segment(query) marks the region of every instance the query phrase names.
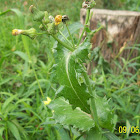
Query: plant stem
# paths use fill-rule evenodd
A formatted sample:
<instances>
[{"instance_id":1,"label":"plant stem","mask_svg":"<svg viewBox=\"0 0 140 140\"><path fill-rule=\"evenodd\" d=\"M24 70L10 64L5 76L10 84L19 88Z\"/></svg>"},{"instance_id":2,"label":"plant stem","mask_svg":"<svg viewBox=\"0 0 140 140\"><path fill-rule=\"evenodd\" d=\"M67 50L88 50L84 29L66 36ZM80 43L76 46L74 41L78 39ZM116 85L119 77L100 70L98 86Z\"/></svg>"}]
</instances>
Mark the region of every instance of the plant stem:
<instances>
[{"instance_id":1,"label":"plant stem","mask_svg":"<svg viewBox=\"0 0 140 140\"><path fill-rule=\"evenodd\" d=\"M42 35L47 33L45 32L43 33L37 33L37 35Z\"/></svg>"},{"instance_id":2,"label":"plant stem","mask_svg":"<svg viewBox=\"0 0 140 140\"><path fill-rule=\"evenodd\" d=\"M68 43L73 47L72 43L69 41L61 31L59 31L59 32Z\"/></svg>"},{"instance_id":3,"label":"plant stem","mask_svg":"<svg viewBox=\"0 0 140 140\"><path fill-rule=\"evenodd\" d=\"M67 24L66 23L66 27L70 37L72 41L73 47L75 47L73 38L71 34Z\"/></svg>"},{"instance_id":4,"label":"plant stem","mask_svg":"<svg viewBox=\"0 0 140 140\"><path fill-rule=\"evenodd\" d=\"M74 51L74 49L60 40L59 38L54 35L50 35L62 45L66 48L71 51Z\"/></svg>"},{"instance_id":5,"label":"plant stem","mask_svg":"<svg viewBox=\"0 0 140 140\"><path fill-rule=\"evenodd\" d=\"M52 37L56 40L62 45L66 48L71 51L74 51L74 49L60 40L57 36L56 38L56 35L51 34ZM43 22L42 23L42 24L46 31L47 31L47 29Z\"/></svg>"},{"instance_id":6,"label":"plant stem","mask_svg":"<svg viewBox=\"0 0 140 140\"><path fill-rule=\"evenodd\" d=\"M90 14L90 9L87 9L86 18L84 28L78 42L77 46L79 46L79 45L81 41L86 28L87 24L89 20Z\"/></svg>"},{"instance_id":7,"label":"plant stem","mask_svg":"<svg viewBox=\"0 0 140 140\"><path fill-rule=\"evenodd\" d=\"M101 129L99 125L98 119L96 106L95 101L94 93L93 93L90 81L89 77L87 73L84 65L82 65L84 64L80 62L84 70L84 74L83 72L85 80L90 94L91 95L90 106L91 113L92 117L95 121L95 125L101 132Z\"/></svg>"}]
</instances>

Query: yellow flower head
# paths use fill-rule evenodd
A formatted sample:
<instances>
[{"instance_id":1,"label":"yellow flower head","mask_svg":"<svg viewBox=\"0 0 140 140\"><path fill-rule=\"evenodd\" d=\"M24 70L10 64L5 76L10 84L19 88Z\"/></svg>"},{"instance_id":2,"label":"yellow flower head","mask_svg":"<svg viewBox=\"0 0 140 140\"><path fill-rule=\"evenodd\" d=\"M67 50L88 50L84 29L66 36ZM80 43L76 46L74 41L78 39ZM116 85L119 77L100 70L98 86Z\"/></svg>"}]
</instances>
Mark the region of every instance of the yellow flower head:
<instances>
[{"instance_id":1,"label":"yellow flower head","mask_svg":"<svg viewBox=\"0 0 140 140\"><path fill-rule=\"evenodd\" d=\"M44 104L46 105L50 104L51 100L51 98L47 97L47 101L43 101Z\"/></svg>"},{"instance_id":2,"label":"yellow flower head","mask_svg":"<svg viewBox=\"0 0 140 140\"><path fill-rule=\"evenodd\" d=\"M12 35L15 36L20 34L30 37L32 39L34 39L37 35L37 33L35 29L33 28L31 28L27 30L16 29L12 30Z\"/></svg>"},{"instance_id":3,"label":"yellow flower head","mask_svg":"<svg viewBox=\"0 0 140 140\"><path fill-rule=\"evenodd\" d=\"M61 15L57 15L55 18L55 25L57 25L61 23L62 21L62 16Z\"/></svg>"},{"instance_id":4,"label":"yellow flower head","mask_svg":"<svg viewBox=\"0 0 140 140\"><path fill-rule=\"evenodd\" d=\"M22 33L22 30L17 29L13 29L12 32L13 37L14 36L18 35Z\"/></svg>"}]
</instances>

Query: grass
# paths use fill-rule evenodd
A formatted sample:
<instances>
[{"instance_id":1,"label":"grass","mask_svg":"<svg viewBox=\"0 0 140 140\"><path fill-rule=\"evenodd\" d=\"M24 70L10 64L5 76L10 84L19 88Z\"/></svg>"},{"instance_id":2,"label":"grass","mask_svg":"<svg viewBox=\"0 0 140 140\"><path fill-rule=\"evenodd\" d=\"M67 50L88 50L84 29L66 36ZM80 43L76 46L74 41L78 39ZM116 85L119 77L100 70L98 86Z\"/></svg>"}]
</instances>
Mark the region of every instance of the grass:
<instances>
[{"instance_id":1,"label":"grass","mask_svg":"<svg viewBox=\"0 0 140 140\"><path fill-rule=\"evenodd\" d=\"M28 1L28 4L24 3L21 4L19 1L7 1L7 3L2 1L1 5L2 11L11 8L19 8L21 12L26 12L26 16L18 11L7 13L6 15L0 16L0 83L0 139L11 140L15 138L19 140L26 139L44 139L53 140L60 139L64 140L68 139L72 132L75 136L79 136L79 133L76 129L64 127L55 123L52 117L52 113L43 103L47 96L51 97L53 99L58 85L55 79L56 75L54 73L54 65L53 49L54 39L46 36L40 37L32 41L26 37L21 36L13 37L11 34L12 29L17 28L29 28L36 25L32 24L32 20L27 11L29 5L33 3L42 9L46 9L51 12L53 12L53 15L60 14L68 14L71 20L70 22L79 21L81 1L75 0L62 2L61 0L55 1L56 0L38 1ZM98 62L98 67L93 72L91 78L95 81L93 84L94 88L98 95L112 99L109 102L114 109L117 116L117 124L115 132L121 139L137 139L138 134L119 134L118 131L119 126L139 126L140 115L140 108L139 97L140 89L137 83L139 65L132 65L135 63L127 63L131 60L128 60L123 71L116 75L111 71L107 73L105 71L106 66L103 61L102 63ZM139 11L140 2L131 1L116 1L121 5L121 9L135 10ZM105 1L98 1L97 6L103 8L103 7L108 8L114 4ZM128 65L135 68L137 72L133 75L127 71ZM113 9L119 8L115 5ZM124 2L127 5L123 5ZM79 139L83 140L83 138Z\"/></svg>"}]
</instances>

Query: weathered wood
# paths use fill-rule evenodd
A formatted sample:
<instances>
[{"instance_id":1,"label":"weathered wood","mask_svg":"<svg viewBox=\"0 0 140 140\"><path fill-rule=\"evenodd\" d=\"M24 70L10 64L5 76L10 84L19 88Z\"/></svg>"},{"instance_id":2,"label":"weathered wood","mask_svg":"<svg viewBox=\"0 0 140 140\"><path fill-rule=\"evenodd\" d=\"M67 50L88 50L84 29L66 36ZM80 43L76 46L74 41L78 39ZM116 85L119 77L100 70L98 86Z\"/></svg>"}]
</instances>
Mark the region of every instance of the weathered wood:
<instances>
[{"instance_id":1,"label":"weathered wood","mask_svg":"<svg viewBox=\"0 0 140 140\"><path fill-rule=\"evenodd\" d=\"M92 9L91 12L93 12L93 15L90 22L90 28L92 29L96 29L98 23L101 23L105 28L95 34L91 41L93 45L93 49L97 46L101 46L101 51L103 55L103 56L107 61L111 63L113 59L115 59L118 54L122 48L126 47L130 47L134 46L135 42L136 44L140 44L140 12L124 11L117 11L98 9ZM128 59L131 52L132 50L132 53L130 57L130 59L135 57L138 56L138 50L124 49L120 55L120 56L126 59L127 60ZM84 24L86 16L86 9L81 9L81 17L80 19L83 24ZM128 70L131 72L134 73L134 71L132 68ZM112 65L113 68L114 66L114 64L110 64ZM122 64L121 60L119 60L121 64ZM93 65L95 65L94 62Z\"/></svg>"}]
</instances>

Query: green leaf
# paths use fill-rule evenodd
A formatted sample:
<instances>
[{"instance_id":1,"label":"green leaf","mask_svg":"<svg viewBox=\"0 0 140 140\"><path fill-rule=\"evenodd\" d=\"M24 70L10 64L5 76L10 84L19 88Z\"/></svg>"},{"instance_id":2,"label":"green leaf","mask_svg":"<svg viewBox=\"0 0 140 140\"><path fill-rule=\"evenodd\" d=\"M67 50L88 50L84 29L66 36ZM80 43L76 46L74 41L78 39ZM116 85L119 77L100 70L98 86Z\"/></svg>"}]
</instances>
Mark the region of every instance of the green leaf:
<instances>
[{"instance_id":1,"label":"green leaf","mask_svg":"<svg viewBox=\"0 0 140 140\"><path fill-rule=\"evenodd\" d=\"M61 140L70 140L70 136L69 135L65 130L64 128L59 128L58 131L61 138Z\"/></svg>"},{"instance_id":2,"label":"green leaf","mask_svg":"<svg viewBox=\"0 0 140 140\"><path fill-rule=\"evenodd\" d=\"M102 128L106 128L110 130L111 131L113 130L115 126L115 121L116 123L115 119L116 119L112 110L110 110L110 105L109 107L108 101L105 96L104 98L103 98L96 95L95 97L95 101L97 110L97 114L99 122L99 124Z\"/></svg>"},{"instance_id":3,"label":"green leaf","mask_svg":"<svg viewBox=\"0 0 140 140\"><path fill-rule=\"evenodd\" d=\"M116 135L110 132L106 132L105 134L104 132L104 136L107 138L109 139L107 140L120 140Z\"/></svg>"},{"instance_id":4,"label":"green leaf","mask_svg":"<svg viewBox=\"0 0 140 140\"><path fill-rule=\"evenodd\" d=\"M63 96L64 98L69 100L70 104L72 104L73 108L80 107L81 109L82 110L88 113L90 113L90 108L87 102L90 97L86 84L82 83L79 83L79 80L77 74L78 76L80 72L82 77L83 70L84 71L82 67L78 62L79 61L85 62L85 59L88 59L88 50L89 44L87 43L85 43L74 51L75 52L70 52L60 46L57 47L57 55L56 59L57 65L57 76L60 86L56 93L57 97ZM84 79L84 77L81 78Z\"/></svg>"},{"instance_id":5,"label":"green leaf","mask_svg":"<svg viewBox=\"0 0 140 140\"><path fill-rule=\"evenodd\" d=\"M7 108L10 103L18 96L16 95L14 95L10 97L3 103L2 110L3 113Z\"/></svg>"},{"instance_id":6,"label":"green leaf","mask_svg":"<svg viewBox=\"0 0 140 140\"><path fill-rule=\"evenodd\" d=\"M1 80L0 85L2 85L6 83L7 83L15 77L11 77L9 78L8 78Z\"/></svg>"},{"instance_id":7,"label":"green leaf","mask_svg":"<svg viewBox=\"0 0 140 140\"><path fill-rule=\"evenodd\" d=\"M0 12L0 16L1 16L11 11L11 9L9 9L3 12Z\"/></svg>"},{"instance_id":8,"label":"green leaf","mask_svg":"<svg viewBox=\"0 0 140 140\"><path fill-rule=\"evenodd\" d=\"M7 13L13 11L11 12L15 12L19 17L23 14L17 9L9 9L3 12L0 12L0 16L1 16Z\"/></svg>"},{"instance_id":9,"label":"green leaf","mask_svg":"<svg viewBox=\"0 0 140 140\"><path fill-rule=\"evenodd\" d=\"M0 130L0 135L2 138L3 134L3 133L5 129L5 127L0 126L1 127Z\"/></svg>"},{"instance_id":10,"label":"green leaf","mask_svg":"<svg viewBox=\"0 0 140 140\"><path fill-rule=\"evenodd\" d=\"M131 134L131 130L128 128L131 128L131 124L130 124L129 120L126 120L126 125L127 131L126 135L128 139L130 132ZM129 131L128 132L128 130L129 130Z\"/></svg>"},{"instance_id":11,"label":"green leaf","mask_svg":"<svg viewBox=\"0 0 140 140\"><path fill-rule=\"evenodd\" d=\"M79 108L77 108L74 110L73 110L71 105L70 105L68 101L64 100L64 98L59 98L57 99L56 99L52 102L49 104L49 109L50 107L53 111L54 109L54 117L56 121L57 122L62 124L63 125L71 125L76 128L79 128L79 130L86 131L95 126L94 124L94 120L92 119L90 115L84 112Z\"/></svg>"},{"instance_id":12,"label":"green leaf","mask_svg":"<svg viewBox=\"0 0 140 140\"><path fill-rule=\"evenodd\" d=\"M16 124L11 123L13 122L7 121L7 124L9 129L14 136L17 140L21 140L21 139L19 131L15 125Z\"/></svg>"},{"instance_id":13,"label":"green leaf","mask_svg":"<svg viewBox=\"0 0 140 140\"><path fill-rule=\"evenodd\" d=\"M20 51L15 51L14 53L21 57L22 59L28 62L29 60L28 55Z\"/></svg>"},{"instance_id":14,"label":"green leaf","mask_svg":"<svg viewBox=\"0 0 140 140\"><path fill-rule=\"evenodd\" d=\"M84 27L83 24L80 23L80 22L76 22L68 26L69 29L71 34L75 33L77 30ZM66 38L70 36L69 35L67 28L64 28L64 31L62 32L63 34ZM60 36L58 37L61 41L65 41L64 37L62 35L58 35ZM57 46L57 41L55 42L53 47L56 48Z\"/></svg>"},{"instance_id":15,"label":"green leaf","mask_svg":"<svg viewBox=\"0 0 140 140\"><path fill-rule=\"evenodd\" d=\"M22 12L17 9L11 9L11 11L15 13L18 17L23 17L23 16Z\"/></svg>"},{"instance_id":16,"label":"green leaf","mask_svg":"<svg viewBox=\"0 0 140 140\"><path fill-rule=\"evenodd\" d=\"M12 120L12 123L18 128L19 132L23 135L25 140L28 140L27 135L27 133L17 120L15 119L16 120Z\"/></svg>"},{"instance_id":17,"label":"green leaf","mask_svg":"<svg viewBox=\"0 0 140 140\"><path fill-rule=\"evenodd\" d=\"M69 29L71 34L75 33L77 30L84 27L83 24L80 23L80 22L76 22L68 26ZM65 28L63 32L62 32L65 36L66 37L70 36L69 35L68 30ZM61 37L62 37L62 36L61 35Z\"/></svg>"},{"instance_id":18,"label":"green leaf","mask_svg":"<svg viewBox=\"0 0 140 140\"><path fill-rule=\"evenodd\" d=\"M107 140L107 138L103 136L101 132L95 127L96 128L92 128L87 134L87 136L86 140Z\"/></svg>"}]
</instances>

